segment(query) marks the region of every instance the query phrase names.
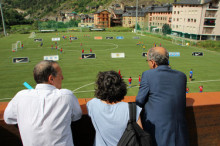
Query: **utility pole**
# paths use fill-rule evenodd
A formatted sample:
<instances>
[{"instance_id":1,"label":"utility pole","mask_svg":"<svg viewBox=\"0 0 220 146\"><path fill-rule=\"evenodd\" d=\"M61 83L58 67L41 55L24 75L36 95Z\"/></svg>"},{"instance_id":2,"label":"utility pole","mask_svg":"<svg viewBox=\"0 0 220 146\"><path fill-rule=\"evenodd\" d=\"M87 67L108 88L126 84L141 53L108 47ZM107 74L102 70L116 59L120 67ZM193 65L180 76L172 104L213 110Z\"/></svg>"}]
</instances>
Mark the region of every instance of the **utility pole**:
<instances>
[{"instance_id":1,"label":"utility pole","mask_svg":"<svg viewBox=\"0 0 220 146\"><path fill-rule=\"evenodd\" d=\"M3 13L2 9L1 0L0 1L0 5L1 11L2 21L4 33L5 37L6 35L6 33L4 20Z\"/></svg>"},{"instance_id":2,"label":"utility pole","mask_svg":"<svg viewBox=\"0 0 220 146\"><path fill-rule=\"evenodd\" d=\"M135 31L134 31L136 34L137 30L137 22L138 18L137 20L138 14L138 0L136 2L136 18Z\"/></svg>"}]
</instances>

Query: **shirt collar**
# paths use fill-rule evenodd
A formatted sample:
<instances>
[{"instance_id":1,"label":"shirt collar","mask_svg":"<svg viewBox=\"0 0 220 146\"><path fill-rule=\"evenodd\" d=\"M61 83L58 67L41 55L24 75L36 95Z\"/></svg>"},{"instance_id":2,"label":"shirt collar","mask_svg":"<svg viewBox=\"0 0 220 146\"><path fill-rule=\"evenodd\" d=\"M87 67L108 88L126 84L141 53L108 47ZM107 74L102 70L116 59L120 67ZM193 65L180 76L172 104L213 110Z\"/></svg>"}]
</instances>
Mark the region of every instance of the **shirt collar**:
<instances>
[{"instance_id":1,"label":"shirt collar","mask_svg":"<svg viewBox=\"0 0 220 146\"><path fill-rule=\"evenodd\" d=\"M169 69L171 68L167 65L160 65L156 68L161 69Z\"/></svg>"},{"instance_id":2,"label":"shirt collar","mask_svg":"<svg viewBox=\"0 0 220 146\"><path fill-rule=\"evenodd\" d=\"M58 89L54 86L49 84L45 84L41 83L43 84L37 84L35 88L36 89L40 89L49 90Z\"/></svg>"}]
</instances>

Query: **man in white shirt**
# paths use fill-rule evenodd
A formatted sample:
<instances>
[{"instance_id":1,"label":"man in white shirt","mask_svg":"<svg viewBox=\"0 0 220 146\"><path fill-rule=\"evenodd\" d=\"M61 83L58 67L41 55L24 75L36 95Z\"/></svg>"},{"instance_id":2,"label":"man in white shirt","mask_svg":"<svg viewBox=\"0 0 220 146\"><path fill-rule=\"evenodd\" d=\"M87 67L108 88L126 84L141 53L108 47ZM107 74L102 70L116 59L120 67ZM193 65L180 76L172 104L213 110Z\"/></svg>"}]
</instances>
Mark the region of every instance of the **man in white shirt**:
<instances>
[{"instance_id":1,"label":"man in white shirt","mask_svg":"<svg viewBox=\"0 0 220 146\"><path fill-rule=\"evenodd\" d=\"M81 119L82 112L79 104L77 99L70 90L65 89L61 89L62 82L63 78L62 71L60 67L57 62L53 61L48 61L44 60L46 61L42 61L36 65L33 72L34 74L34 78L37 84L35 89L28 89L18 92L15 96L9 103L5 110L4 115L4 119L7 124L18 124L19 129L22 141L24 146L73 146L72 134L71 129L71 121L75 121Z\"/></svg>"}]
</instances>

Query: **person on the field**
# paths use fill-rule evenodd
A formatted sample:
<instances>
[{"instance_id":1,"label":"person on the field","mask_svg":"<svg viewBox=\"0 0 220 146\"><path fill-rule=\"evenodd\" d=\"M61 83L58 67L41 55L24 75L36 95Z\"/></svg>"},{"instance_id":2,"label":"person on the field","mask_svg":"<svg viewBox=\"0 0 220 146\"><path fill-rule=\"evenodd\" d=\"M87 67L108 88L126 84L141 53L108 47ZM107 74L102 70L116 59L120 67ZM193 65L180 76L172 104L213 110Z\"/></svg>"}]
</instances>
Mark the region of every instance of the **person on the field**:
<instances>
[{"instance_id":1,"label":"person on the field","mask_svg":"<svg viewBox=\"0 0 220 146\"><path fill-rule=\"evenodd\" d=\"M201 94L203 91L203 86L199 86L199 90Z\"/></svg>"},{"instance_id":2,"label":"person on the field","mask_svg":"<svg viewBox=\"0 0 220 146\"><path fill-rule=\"evenodd\" d=\"M189 87L186 87L186 93L189 93Z\"/></svg>"},{"instance_id":3,"label":"person on the field","mask_svg":"<svg viewBox=\"0 0 220 146\"><path fill-rule=\"evenodd\" d=\"M44 60L37 64L34 68L33 72L34 78L37 84L35 89L28 89L18 92L15 96L9 103L5 110L4 115L4 121L8 124L18 124L20 134L24 146L31 146L35 145L40 146L53 146L57 145L61 146L73 146L73 142L71 128L71 122L79 120L82 116L82 112L79 103L77 99L71 91L66 89L61 89L63 77L62 70L57 62L53 61Z\"/></svg>"},{"instance_id":4,"label":"person on the field","mask_svg":"<svg viewBox=\"0 0 220 146\"><path fill-rule=\"evenodd\" d=\"M141 78L139 74L139 85L140 87Z\"/></svg>"},{"instance_id":5,"label":"person on the field","mask_svg":"<svg viewBox=\"0 0 220 146\"><path fill-rule=\"evenodd\" d=\"M131 88L132 79L131 76L128 80L129 84L129 88Z\"/></svg>"},{"instance_id":6,"label":"person on the field","mask_svg":"<svg viewBox=\"0 0 220 146\"><path fill-rule=\"evenodd\" d=\"M193 74L193 70L191 69L189 73L189 81L192 81Z\"/></svg>"}]
</instances>

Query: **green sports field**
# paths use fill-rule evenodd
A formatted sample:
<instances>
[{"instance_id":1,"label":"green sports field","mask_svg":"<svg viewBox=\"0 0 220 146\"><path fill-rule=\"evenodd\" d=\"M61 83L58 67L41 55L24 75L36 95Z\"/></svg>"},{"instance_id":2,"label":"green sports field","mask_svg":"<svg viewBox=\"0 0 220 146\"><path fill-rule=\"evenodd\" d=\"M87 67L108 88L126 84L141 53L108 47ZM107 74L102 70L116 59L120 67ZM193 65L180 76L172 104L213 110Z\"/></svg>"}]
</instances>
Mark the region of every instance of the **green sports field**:
<instances>
[{"instance_id":1,"label":"green sports field","mask_svg":"<svg viewBox=\"0 0 220 146\"><path fill-rule=\"evenodd\" d=\"M62 87L69 89L79 98L90 98L94 97L94 84L98 72L101 71L114 70L118 72L119 68L124 79L127 83L130 76L133 78L132 87L128 89L128 96L136 96L138 92L138 75L141 75L143 71L148 70L149 68L145 57L142 57L142 52L144 52L141 46L136 44L140 41L144 43L147 49L152 48L155 42L158 46L161 43L163 47L167 48L169 52L180 52L180 57L170 57L170 64L172 68L184 72L188 77L190 69L193 69L194 74L193 76L194 80L192 82L188 82L188 86L191 92L199 92L199 86L204 85L204 92L211 92L220 91L220 53L193 47L184 47L179 45L175 45L168 41L153 37L138 35L141 39L133 39L136 34L132 33L96 32L66 32L60 33L37 33L35 39L39 38L43 39L43 46L41 47L39 42L34 42L34 38L29 38L30 34L14 34L0 39L0 82L1 80L0 89L0 101L8 101L20 90L25 89L23 84L26 80L33 88L37 84L34 82L32 73L34 65L43 59L44 56L54 55L58 54L60 58L59 63L63 71L64 78ZM90 47L96 55L96 59L80 59L82 49L84 49L85 53L89 53ZM12 57L29 57L29 63L12 63ZM23 49L18 48L18 52L12 52L12 44L18 41L25 45ZM50 39L60 37L60 41L58 43L58 49L63 48L63 53L51 48L51 44L55 47L55 43ZM125 58L111 58L111 53L125 53ZM192 56L192 52L204 52L204 57ZM77 40L69 41L69 37L71 35L79 38ZM94 36L102 36L103 40L95 40ZM105 37L114 37L114 40L106 40ZM117 36L122 36L125 38L120 40L116 39ZM64 35L68 38L65 40L61 37ZM88 34L90 37L83 37Z\"/></svg>"}]
</instances>

